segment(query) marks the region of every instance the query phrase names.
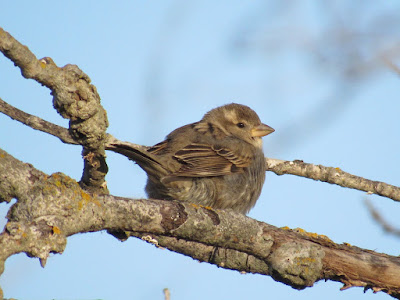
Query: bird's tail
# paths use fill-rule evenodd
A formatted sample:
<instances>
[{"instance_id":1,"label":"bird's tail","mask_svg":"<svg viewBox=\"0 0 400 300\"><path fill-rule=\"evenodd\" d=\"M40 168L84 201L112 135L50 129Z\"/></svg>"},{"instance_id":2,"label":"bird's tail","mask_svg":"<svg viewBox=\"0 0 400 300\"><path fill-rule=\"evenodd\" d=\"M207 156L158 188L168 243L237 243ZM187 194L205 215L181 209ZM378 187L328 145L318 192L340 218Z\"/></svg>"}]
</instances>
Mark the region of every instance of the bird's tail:
<instances>
[{"instance_id":1,"label":"bird's tail","mask_svg":"<svg viewBox=\"0 0 400 300\"><path fill-rule=\"evenodd\" d=\"M115 143L110 143L106 145L106 149L123 155L129 159L137 163L147 174L150 177L160 178L165 176L169 173L167 171L159 161L157 157L147 151L148 147L133 144L125 142L117 142Z\"/></svg>"}]
</instances>

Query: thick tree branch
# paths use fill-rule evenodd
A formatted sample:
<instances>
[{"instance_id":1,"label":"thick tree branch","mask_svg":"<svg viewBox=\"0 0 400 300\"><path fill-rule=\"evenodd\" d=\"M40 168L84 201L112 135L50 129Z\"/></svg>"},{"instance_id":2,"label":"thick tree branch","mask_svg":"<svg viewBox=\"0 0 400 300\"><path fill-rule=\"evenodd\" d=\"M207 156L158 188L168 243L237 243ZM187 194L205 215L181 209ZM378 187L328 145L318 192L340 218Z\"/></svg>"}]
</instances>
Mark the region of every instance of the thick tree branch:
<instances>
[{"instance_id":1,"label":"thick tree branch","mask_svg":"<svg viewBox=\"0 0 400 300\"><path fill-rule=\"evenodd\" d=\"M100 104L100 98L95 87L90 82L90 78L75 65L67 65L60 68L53 62L51 58L46 57L38 60L35 56L28 48L17 41L7 32L0 28L0 51L18 67L20 68L23 76L28 79L33 79L50 89L53 96L53 106L61 116L70 120L69 127L70 135L75 142L83 146L84 167L81 184L93 192L107 192L104 178L107 172L107 166L105 160L104 140L106 139L106 131L108 124L106 113ZM41 124L43 130L48 124Z\"/></svg>"},{"instance_id":2,"label":"thick tree branch","mask_svg":"<svg viewBox=\"0 0 400 300\"><path fill-rule=\"evenodd\" d=\"M15 159L4 151L0 151L0 194L3 198L12 196L18 199L8 213L8 222L4 231L0 236L0 261L3 268L6 257L16 253L25 252L32 256L39 257L43 266L50 252L63 252L67 236L79 233L107 230L120 239L135 236L159 246L226 268L268 275L299 290L311 286L318 280L325 279L343 282L345 287L359 286L376 291L383 291L398 297L400 290L400 258L365 250L345 244L341 245L334 243L326 237L298 230L281 229L229 211L212 210L188 203L169 201L139 199L135 200L110 196L93 196L88 194L72 179L62 174L47 175ZM8 174L10 165L22 171L21 173ZM25 186L26 191L17 189L21 185Z\"/></svg>"}]
</instances>

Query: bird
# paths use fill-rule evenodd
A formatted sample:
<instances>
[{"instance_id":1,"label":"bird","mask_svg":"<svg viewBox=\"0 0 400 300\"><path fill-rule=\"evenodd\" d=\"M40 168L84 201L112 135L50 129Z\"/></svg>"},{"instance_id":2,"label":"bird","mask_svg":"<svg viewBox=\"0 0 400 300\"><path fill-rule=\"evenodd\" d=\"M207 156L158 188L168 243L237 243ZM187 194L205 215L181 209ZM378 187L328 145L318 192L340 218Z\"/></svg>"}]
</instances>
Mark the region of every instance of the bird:
<instances>
[{"instance_id":1,"label":"bird","mask_svg":"<svg viewBox=\"0 0 400 300\"><path fill-rule=\"evenodd\" d=\"M148 179L145 190L149 198L169 200L177 200L215 209L227 209L246 215L255 204L260 195L265 179L265 160L262 147L262 137L276 131L271 127L262 123L256 112L246 105L231 103L213 109L206 113L200 121L180 127L168 134L165 140L153 146L141 149L121 143L111 143L106 149L119 153L136 162L147 174Z\"/></svg>"}]
</instances>

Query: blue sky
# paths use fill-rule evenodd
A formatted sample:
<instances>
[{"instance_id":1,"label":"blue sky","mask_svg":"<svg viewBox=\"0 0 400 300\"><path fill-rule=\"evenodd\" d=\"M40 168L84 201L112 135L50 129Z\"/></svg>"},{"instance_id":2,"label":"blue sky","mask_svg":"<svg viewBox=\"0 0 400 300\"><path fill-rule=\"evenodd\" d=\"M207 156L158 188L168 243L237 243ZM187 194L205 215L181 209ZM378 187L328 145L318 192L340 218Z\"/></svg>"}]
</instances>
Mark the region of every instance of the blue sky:
<instances>
[{"instance_id":1,"label":"blue sky","mask_svg":"<svg viewBox=\"0 0 400 300\"><path fill-rule=\"evenodd\" d=\"M400 76L380 63L371 63L374 53L398 43L400 26L389 17L399 18L399 4L392 0L375 6L373 0L353 3L309 1L298 2L284 1L122 1L70 1L66 3L54 1L7 1L0 12L0 25L39 57L50 56L59 67L69 63L78 65L91 79L100 94L110 122L109 132L120 139L146 145L156 144L176 127L199 120L205 112L224 103L235 102L250 105L264 122L277 131L264 139L265 156L288 160L301 159L307 162L337 167L356 175L397 185L400 181L399 138ZM323 299L388 299L385 294L362 293L361 287L340 292L338 283L320 282L314 287L299 292L264 276L246 274L220 269L133 239L121 243L104 232L71 236L64 254L50 257L44 270L37 261L22 254L11 257L0 280L5 296L21 299L163 299L162 290L168 286L173 300L194 299ZM337 243L343 242L398 256L400 240L384 233L370 217L364 205L365 193L293 176L267 173L262 195L249 216L276 226L287 226L327 235ZM79 181L82 170L81 148L63 144L55 138L31 129L0 115L0 147L16 157L47 173L62 172ZM50 91L31 80L25 80L9 60L0 57L0 97L20 109L66 127L69 122L60 117L52 107ZM145 174L141 169L119 155L109 152L107 181L111 194L135 198L144 197ZM398 226L399 205L390 199L367 196L389 221ZM371 42L360 43L356 36L349 35L333 45L334 34L338 29L365 33L361 36ZM381 28L373 25L377 19L389 24ZM10 205L1 204L0 211L4 216ZM368 75L356 75L359 70L350 68L356 66ZM344 23L332 22L332 15Z\"/></svg>"}]
</instances>

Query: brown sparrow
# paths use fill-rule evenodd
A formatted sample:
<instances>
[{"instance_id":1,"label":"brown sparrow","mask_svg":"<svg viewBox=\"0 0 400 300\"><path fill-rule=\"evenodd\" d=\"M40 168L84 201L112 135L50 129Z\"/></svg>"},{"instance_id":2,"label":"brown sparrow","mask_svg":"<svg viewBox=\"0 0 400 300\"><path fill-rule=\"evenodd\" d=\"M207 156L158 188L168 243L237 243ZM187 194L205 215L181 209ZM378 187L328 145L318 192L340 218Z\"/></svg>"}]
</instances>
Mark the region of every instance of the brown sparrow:
<instances>
[{"instance_id":1,"label":"brown sparrow","mask_svg":"<svg viewBox=\"0 0 400 300\"><path fill-rule=\"evenodd\" d=\"M233 103L213 109L205 114L201 121L180 127L169 134L164 141L144 150L133 148L127 145L113 144L109 145L107 149L122 154L135 162L146 172L148 177L146 191L150 198L183 201L219 209L230 209L245 214L253 207L260 194L265 178L265 162L262 147L262 137L272 133L274 129L262 123L256 113L247 106Z\"/></svg>"}]
</instances>

